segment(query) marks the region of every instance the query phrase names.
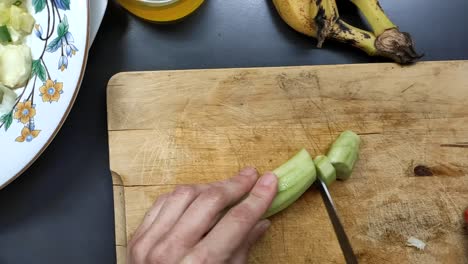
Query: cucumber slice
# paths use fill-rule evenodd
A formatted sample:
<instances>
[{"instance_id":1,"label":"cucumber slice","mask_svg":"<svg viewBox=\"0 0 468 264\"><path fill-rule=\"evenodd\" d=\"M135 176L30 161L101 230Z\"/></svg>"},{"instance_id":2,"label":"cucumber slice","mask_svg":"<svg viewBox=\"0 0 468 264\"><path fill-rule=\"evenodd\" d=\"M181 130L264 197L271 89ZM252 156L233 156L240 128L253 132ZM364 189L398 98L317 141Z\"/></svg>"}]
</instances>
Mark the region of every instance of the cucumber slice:
<instances>
[{"instance_id":1,"label":"cucumber slice","mask_svg":"<svg viewBox=\"0 0 468 264\"><path fill-rule=\"evenodd\" d=\"M279 212L286 208L297 200L312 184L316 178L316 171L314 163L308 152L304 149L303 149L283 165L273 171L278 178L278 192L270 207L264 215L263 217L266 218Z\"/></svg>"},{"instance_id":2,"label":"cucumber slice","mask_svg":"<svg viewBox=\"0 0 468 264\"><path fill-rule=\"evenodd\" d=\"M314 160L315 166L316 164L317 173L318 177L328 186L330 186L330 184L336 180L336 171L332 164L327 156L319 155L321 156L317 156Z\"/></svg>"},{"instance_id":3,"label":"cucumber slice","mask_svg":"<svg viewBox=\"0 0 468 264\"><path fill-rule=\"evenodd\" d=\"M327 155L329 159L336 171L336 178L341 180L345 180L349 178L351 174L358 157L359 148L360 144L360 139L358 135L351 131L348 130L341 133L340 135L332 145Z\"/></svg>"}]
</instances>

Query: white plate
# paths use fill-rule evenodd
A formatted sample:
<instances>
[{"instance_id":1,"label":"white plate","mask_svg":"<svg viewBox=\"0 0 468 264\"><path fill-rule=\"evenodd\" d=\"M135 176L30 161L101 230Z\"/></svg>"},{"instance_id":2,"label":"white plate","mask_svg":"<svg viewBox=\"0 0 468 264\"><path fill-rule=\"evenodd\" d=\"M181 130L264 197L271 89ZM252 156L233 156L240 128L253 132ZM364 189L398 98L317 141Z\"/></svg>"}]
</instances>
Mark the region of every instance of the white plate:
<instances>
[{"instance_id":1,"label":"white plate","mask_svg":"<svg viewBox=\"0 0 468 264\"><path fill-rule=\"evenodd\" d=\"M107 6L108 1L106 0L93 0L89 2L90 8L89 10L90 14L90 25L89 36L89 40L91 44L93 43L105 13Z\"/></svg>"},{"instance_id":2,"label":"white plate","mask_svg":"<svg viewBox=\"0 0 468 264\"><path fill-rule=\"evenodd\" d=\"M82 0L27 0L37 22L33 32L27 39L27 44L31 47L35 63L33 63L33 75L26 87L16 90L18 97L18 104L13 108L7 121L0 119L0 189L6 185L19 175L38 157L51 141L63 123L68 114L78 92L84 72L88 49L89 20L88 13L88 1ZM36 4L35 8L32 3Z\"/></svg>"}]
</instances>

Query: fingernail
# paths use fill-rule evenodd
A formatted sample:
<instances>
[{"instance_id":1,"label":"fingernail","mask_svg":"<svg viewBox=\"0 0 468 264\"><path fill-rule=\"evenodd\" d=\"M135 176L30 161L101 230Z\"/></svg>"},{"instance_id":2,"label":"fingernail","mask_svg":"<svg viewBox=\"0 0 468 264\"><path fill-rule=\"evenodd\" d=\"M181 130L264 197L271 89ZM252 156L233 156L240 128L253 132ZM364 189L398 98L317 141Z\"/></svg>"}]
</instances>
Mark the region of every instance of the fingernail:
<instances>
[{"instance_id":1,"label":"fingernail","mask_svg":"<svg viewBox=\"0 0 468 264\"><path fill-rule=\"evenodd\" d=\"M268 187L274 184L277 180L276 176L272 173L269 172L260 178L259 183L260 185Z\"/></svg>"},{"instance_id":2,"label":"fingernail","mask_svg":"<svg viewBox=\"0 0 468 264\"><path fill-rule=\"evenodd\" d=\"M247 167L243 169L239 172L239 175L244 176L249 176L257 173L257 170L255 168L251 167Z\"/></svg>"}]
</instances>

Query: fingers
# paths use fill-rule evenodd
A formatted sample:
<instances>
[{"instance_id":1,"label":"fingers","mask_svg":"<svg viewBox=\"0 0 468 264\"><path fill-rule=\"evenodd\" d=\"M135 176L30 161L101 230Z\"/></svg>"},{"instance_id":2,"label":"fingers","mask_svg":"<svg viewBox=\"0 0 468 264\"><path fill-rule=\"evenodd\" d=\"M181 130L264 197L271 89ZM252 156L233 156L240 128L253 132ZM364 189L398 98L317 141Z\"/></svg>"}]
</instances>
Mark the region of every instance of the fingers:
<instances>
[{"instance_id":1,"label":"fingers","mask_svg":"<svg viewBox=\"0 0 468 264\"><path fill-rule=\"evenodd\" d=\"M267 173L260 178L246 199L241 202L230 210L196 247L202 252L209 250L209 252L214 252L217 254L224 254L224 256L229 256L238 249L247 237L249 233L269 207L277 192L277 177L271 173ZM224 242L229 240L229 244ZM217 256L222 259L223 256Z\"/></svg>"},{"instance_id":2,"label":"fingers","mask_svg":"<svg viewBox=\"0 0 468 264\"><path fill-rule=\"evenodd\" d=\"M203 189L204 185L194 185L190 186L179 186L167 197L159 210L159 212L143 233L135 240L130 249L135 263L141 263L146 260L151 250L155 245L174 225L187 208L196 198ZM152 219L148 219L149 222Z\"/></svg>"},{"instance_id":3,"label":"fingers","mask_svg":"<svg viewBox=\"0 0 468 264\"><path fill-rule=\"evenodd\" d=\"M154 221L161 209L169 194L163 194L158 198L150 209L145 216L142 222L134 234L132 240L133 241L137 240L141 235L141 234L145 233Z\"/></svg>"},{"instance_id":4,"label":"fingers","mask_svg":"<svg viewBox=\"0 0 468 264\"><path fill-rule=\"evenodd\" d=\"M165 237L161 243L168 246L165 255L177 255L181 257L185 255L190 249L198 243L204 234L206 234L213 225L214 221L218 220L221 212L227 207L237 202L249 192L257 181L258 174L256 170L252 168L246 168L237 175L227 180L212 184L209 188L202 192L188 208L170 232L165 235Z\"/></svg>"},{"instance_id":5,"label":"fingers","mask_svg":"<svg viewBox=\"0 0 468 264\"><path fill-rule=\"evenodd\" d=\"M251 248L265 233L268 229L270 227L271 223L270 221L265 219L257 223L254 227L249 233L247 239L235 253L234 253L230 262L230 264L242 264L247 263L248 259L248 255Z\"/></svg>"}]
</instances>

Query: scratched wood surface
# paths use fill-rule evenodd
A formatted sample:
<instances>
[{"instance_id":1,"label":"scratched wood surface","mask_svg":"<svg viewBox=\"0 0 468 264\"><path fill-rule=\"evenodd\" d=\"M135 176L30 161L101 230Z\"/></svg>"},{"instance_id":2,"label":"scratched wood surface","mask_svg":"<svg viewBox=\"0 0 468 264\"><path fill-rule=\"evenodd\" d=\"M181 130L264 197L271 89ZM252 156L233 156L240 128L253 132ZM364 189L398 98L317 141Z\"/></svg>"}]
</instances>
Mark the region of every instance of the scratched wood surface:
<instances>
[{"instance_id":1,"label":"scratched wood surface","mask_svg":"<svg viewBox=\"0 0 468 264\"><path fill-rule=\"evenodd\" d=\"M351 129L362 135L361 157L350 181L333 183L330 189L360 263L467 263L468 239L463 229L462 212L468 205L468 85L468 61L449 61L445 62L426 62L407 67L390 64L377 64L174 71L120 73L111 79L108 86L108 122L110 149L110 162L114 183L117 255L120 263L125 263L125 248L134 231L157 196L173 189L175 185L209 182L226 178L248 164L262 171L272 170L304 146L314 155L325 153L330 144L342 130ZM250 263L345 263L341 251L318 191L312 187L302 198L288 209L272 218L272 225L264 238L255 246L250 259ZM427 250L419 251L405 245L409 235L427 242Z\"/></svg>"}]
</instances>

